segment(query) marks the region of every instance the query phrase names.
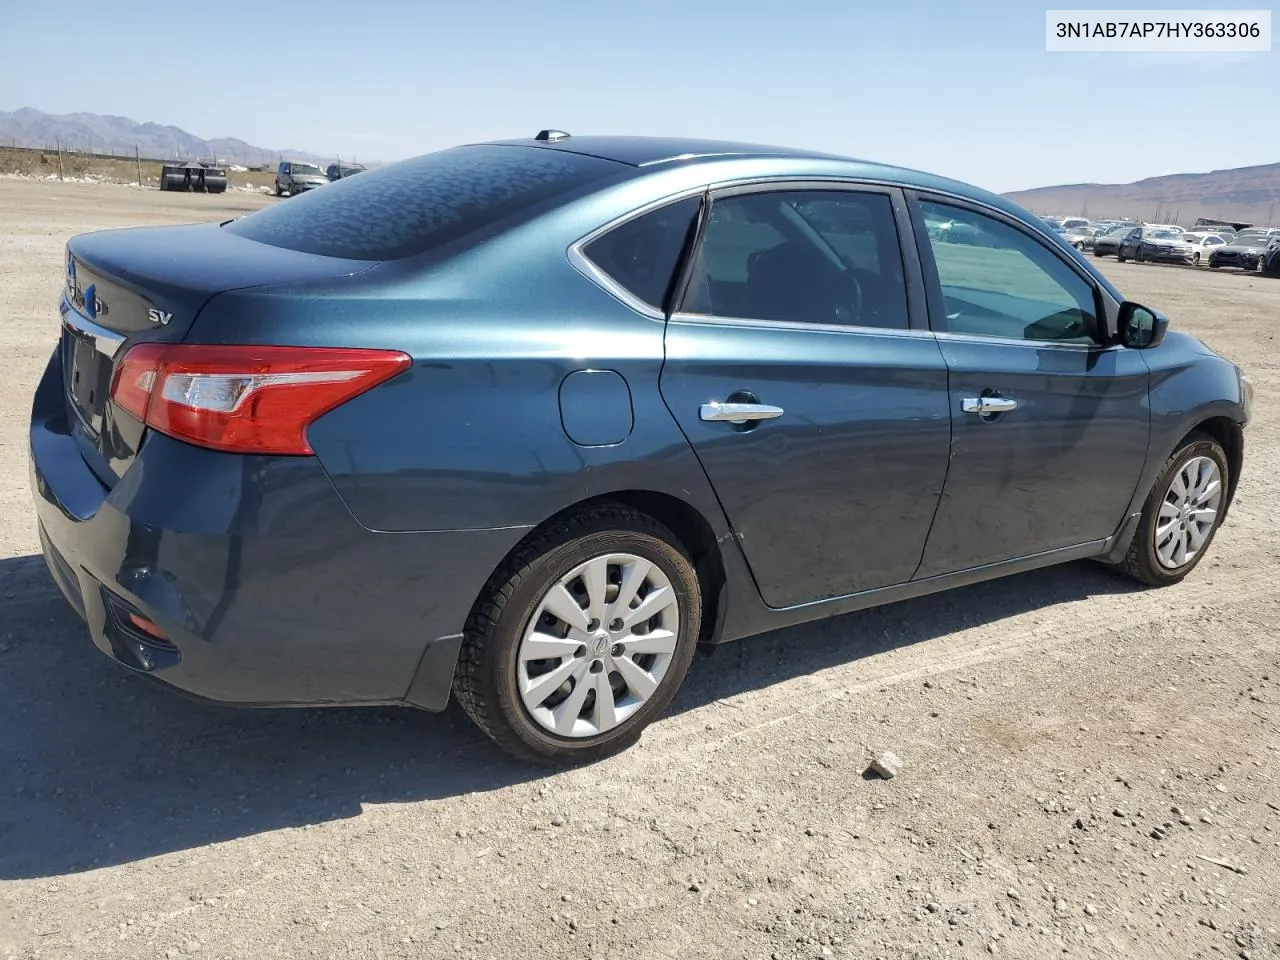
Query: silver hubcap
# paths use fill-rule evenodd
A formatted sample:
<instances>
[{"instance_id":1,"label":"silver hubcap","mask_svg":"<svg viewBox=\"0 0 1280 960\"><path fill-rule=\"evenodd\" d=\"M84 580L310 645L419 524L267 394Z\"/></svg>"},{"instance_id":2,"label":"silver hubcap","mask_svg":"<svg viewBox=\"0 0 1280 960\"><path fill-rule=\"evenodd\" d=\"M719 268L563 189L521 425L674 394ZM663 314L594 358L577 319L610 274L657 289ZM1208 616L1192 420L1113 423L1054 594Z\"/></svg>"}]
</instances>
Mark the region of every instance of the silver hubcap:
<instances>
[{"instance_id":1,"label":"silver hubcap","mask_svg":"<svg viewBox=\"0 0 1280 960\"><path fill-rule=\"evenodd\" d=\"M518 648L516 670L518 692L535 723L561 737L580 738L595 736L618 726L639 710L660 685L673 659L680 625L676 594L666 575L654 563L632 554L616 553L596 557L571 570L545 594L531 619Z\"/></svg>"},{"instance_id":2,"label":"silver hubcap","mask_svg":"<svg viewBox=\"0 0 1280 960\"><path fill-rule=\"evenodd\" d=\"M1177 569L1193 561L1203 547L1215 524L1222 495L1221 475L1217 462L1207 457L1195 457L1186 463L1175 476L1160 507L1154 532L1155 550L1161 565L1169 569Z\"/></svg>"}]
</instances>

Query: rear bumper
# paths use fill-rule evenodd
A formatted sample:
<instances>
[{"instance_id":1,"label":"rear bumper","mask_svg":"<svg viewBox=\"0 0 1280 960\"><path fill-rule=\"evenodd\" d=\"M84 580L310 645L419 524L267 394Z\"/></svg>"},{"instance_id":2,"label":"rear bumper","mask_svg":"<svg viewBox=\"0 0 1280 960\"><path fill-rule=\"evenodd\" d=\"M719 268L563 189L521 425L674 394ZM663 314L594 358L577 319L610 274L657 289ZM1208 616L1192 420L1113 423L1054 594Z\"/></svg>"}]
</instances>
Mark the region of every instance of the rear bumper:
<instances>
[{"instance_id":1,"label":"rear bumper","mask_svg":"<svg viewBox=\"0 0 1280 960\"><path fill-rule=\"evenodd\" d=\"M525 531L517 529L397 534L372 533L353 520L315 458L241 456L203 450L151 432L128 472L108 491L84 462L67 423L56 353L36 393L30 429L30 475L43 551L54 581L86 622L95 645L118 662L203 698L247 705L401 703L441 710L447 703L463 624L486 579ZM157 641L129 624L130 611L158 624L169 640Z\"/></svg>"}]
</instances>

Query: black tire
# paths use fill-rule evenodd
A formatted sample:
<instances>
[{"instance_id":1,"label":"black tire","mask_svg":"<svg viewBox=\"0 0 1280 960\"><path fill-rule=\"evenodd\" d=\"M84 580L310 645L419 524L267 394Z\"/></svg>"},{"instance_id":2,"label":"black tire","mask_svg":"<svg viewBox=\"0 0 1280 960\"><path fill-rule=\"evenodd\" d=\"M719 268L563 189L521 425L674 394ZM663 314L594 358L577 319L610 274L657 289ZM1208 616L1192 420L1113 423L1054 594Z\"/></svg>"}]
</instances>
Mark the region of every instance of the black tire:
<instances>
[{"instance_id":1,"label":"black tire","mask_svg":"<svg viewBox=\"0 0 1280 960\"><path fill-rule=\"evenodd\" d=\"M275 186L275 194L278 198L283 196L283 190L277 183Z\"/></svg>"},{"instance_id":2,"label":"black tire","mask_svg":"<svg viewBox=\"0 0 1280 960\"><path fill-rule=\"evenodd\" d=\"M1101 258L1105 256L1105 253L1095 248L1092 254L1096 257Z\"/></svg>"},{"instance_id":3,"label":"black tire","mask_svg":"<svg viewBox=\"0 0 1280 960\"><path fill-rule=\"evenodd\" d=\"M666 710L687 672L698 643L701 618L701 594L693 563L671 530L645 514L624 506L604 505L573 514L540 532L524 543L488 581L467 622L452 689L460 704L479 728L507 752L523 760L539 764L576 764L593 762L625 750L639 739L645 727ZM638 711L612 729L592 737L572 738L557 736L538 724L526 710L516 686L517 651L529 619L536 613L547 590L575 567L596 555L626 551L658 565L676 593L680 621L674 654L665 675Z\"/></svg>"},{"instance_id":4,"label":"black tire","mask_svg":"<svg viewBox=\"0 0 1280 960\"><path fill-rule=\"evenodd\" d=\"M1210 269L1218 269L1220 268L1220 264L1216 264L1211 261L1209 264Z\"/></svg>"},{"instance_id":5,"label":"black tire","mask_svg":"<svg viewBox=\"0 0 1280 960\"><path fill-rule=\"evenodd\" d=\"M1196 567L1206 554L1220 525L1226 504L1226 492L1229 488L1229 468L1225 451L1216 440L1204 433L1193 432L1168 459L1144 505L1139 524L1126 556L1121 562L1111 565L1113 569L1149 586L1168 586L1180 582ZM1204 543L1191 560L1179 568L1167 568L1161 564L1156 554L1154 530L1159 511L1175 475L1191 459L1199 456L1209 457L1216 462L1220 472L1223 494L1215 522Z\"/></svg>"}]
</instances>

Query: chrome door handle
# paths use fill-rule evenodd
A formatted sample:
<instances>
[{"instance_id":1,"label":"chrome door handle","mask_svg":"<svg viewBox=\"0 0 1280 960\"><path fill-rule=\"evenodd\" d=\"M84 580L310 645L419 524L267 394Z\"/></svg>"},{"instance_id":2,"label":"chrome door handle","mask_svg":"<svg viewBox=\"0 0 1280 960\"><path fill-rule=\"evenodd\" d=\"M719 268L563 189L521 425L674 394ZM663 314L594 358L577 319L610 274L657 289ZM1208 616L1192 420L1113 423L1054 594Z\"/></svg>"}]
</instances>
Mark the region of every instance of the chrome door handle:
<instances>
[{"instance_id":1,"label":"chrome door handle","mask_svg":"<svg viewBox=\"0 0 1280 960\"><path fill-rule=\"evenodd\" d=\"M742 424L747 422L777 418L783 415L784 409L780 407L756 403L711 402L702 404L700 408L700 417L702 421L721 422L728 422L732 424Z\"/></svg>"},{"instance_id":2,"label":"chrome door handle","mask_svg":"<svg viewBox=\"0 0 1280 960\"><path fill-rule=\"evenodd\" d=\"M1018 407L1018 402L1012 399L992 396L986 396L975 398L963 398L962 403L962 410L966 413L986 415L1010 412Z\"/></svg>"}]
</instances>

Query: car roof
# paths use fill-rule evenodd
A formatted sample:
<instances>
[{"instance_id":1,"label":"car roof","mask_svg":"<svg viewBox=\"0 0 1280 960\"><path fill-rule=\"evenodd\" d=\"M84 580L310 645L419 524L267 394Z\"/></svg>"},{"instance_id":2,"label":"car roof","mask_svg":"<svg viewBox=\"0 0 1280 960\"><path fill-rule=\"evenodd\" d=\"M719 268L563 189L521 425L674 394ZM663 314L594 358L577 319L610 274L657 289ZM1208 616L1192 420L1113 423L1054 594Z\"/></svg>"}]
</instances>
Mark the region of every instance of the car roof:
<instances>
[{"instance_id":1,"label":"car roof","mask_svg":"<svg viewBox=\"0 0 1280 960\"><path fill-rule=\"evenodd\" d=\"M847 156L810 150L734 141L670 137L622 136L570 136L561 134L551 139L527 138L498 140L472 145L526 147L567 152L603 159L633 167L637 176L690 167L752 164L752 175L843 177L897 184L924 189L932 189L983 202L1019 216L1031 216L1026 211L1007 200L979 187L926 172Z\"/></svg>"},{"instance_id":2,"label":"car roof","mask_svg":"<svg viewBox=\"0 0 1280 960\"><path fill-rule=\"evenodd\" d=\"M562 136L558 139L543 140L528 138L490 141L490 145L528 146L580 154L640 167L672 162L728 157L777 157L839 160L846 161L853 159L845 156L801 149L732 141L694 138L632 136Z\"/></svg>"}]
</instances>

